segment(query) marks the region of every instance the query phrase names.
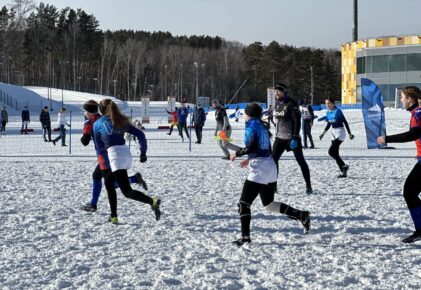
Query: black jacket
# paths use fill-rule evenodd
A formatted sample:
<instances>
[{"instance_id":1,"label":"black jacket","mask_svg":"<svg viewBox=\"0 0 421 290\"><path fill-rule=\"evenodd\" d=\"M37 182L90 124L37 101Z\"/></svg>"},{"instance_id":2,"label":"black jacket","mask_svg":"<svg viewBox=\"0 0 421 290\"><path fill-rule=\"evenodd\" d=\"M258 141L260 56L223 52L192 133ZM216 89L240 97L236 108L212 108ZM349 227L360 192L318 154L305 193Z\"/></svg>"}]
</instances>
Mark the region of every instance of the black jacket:
<instances>
[{"instance_id":1,"label":"black jacket","mask_svg":"<svg viewBox=\"0 0 421 290\"><path fill-rule=\"evenodd\" d=\"M50 116L49 112L47 112L43 110L42 110L40 114L40 119L39 119L42 125L49 125L50 127L51 123Z\"/></svg>"}]
</instances>

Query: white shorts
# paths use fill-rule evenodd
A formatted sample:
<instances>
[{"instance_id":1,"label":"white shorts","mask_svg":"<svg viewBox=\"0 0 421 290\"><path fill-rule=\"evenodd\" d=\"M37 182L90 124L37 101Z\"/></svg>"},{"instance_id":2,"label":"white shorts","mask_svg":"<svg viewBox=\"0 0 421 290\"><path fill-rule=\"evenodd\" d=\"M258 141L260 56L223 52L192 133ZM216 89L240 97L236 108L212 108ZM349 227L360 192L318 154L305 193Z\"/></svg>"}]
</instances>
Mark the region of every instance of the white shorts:
<instances>
[{"instance_id":1,"label":"white shorts","mask_svg":"<svg viewBox=\"0 0 421 290\"><path fill-rule=\"evenodd\" d=\"M272 183L277 181L277 172L276 165L272 157L258 157L250 160L249 165L249 172L247 180L261 184L267 184Z\"/></svg>"},{"instance_id":2,"label":"white shorts","mask_svg":"<svg viewBox=\"0 0 421 290\"><path fill-rule=\"evenodd\" d=\"M107 150L111 168L112 172L116 171L117 170L124 169L129 170L132 166L132 158L130 150L127 145L114 145L116 146L109 147Z\"/></svg>"},{"instance_id":3,"label":"white shorts","mask_svg":"<svg viewBox=\"0 0 421 290\"><path fill-rule=\"evenodd\" d=\"M346 137L346 132L343 126L338 128L332 128L332 141L338 139L341 141L344 141Z\"/></svg>"}]
</instances>

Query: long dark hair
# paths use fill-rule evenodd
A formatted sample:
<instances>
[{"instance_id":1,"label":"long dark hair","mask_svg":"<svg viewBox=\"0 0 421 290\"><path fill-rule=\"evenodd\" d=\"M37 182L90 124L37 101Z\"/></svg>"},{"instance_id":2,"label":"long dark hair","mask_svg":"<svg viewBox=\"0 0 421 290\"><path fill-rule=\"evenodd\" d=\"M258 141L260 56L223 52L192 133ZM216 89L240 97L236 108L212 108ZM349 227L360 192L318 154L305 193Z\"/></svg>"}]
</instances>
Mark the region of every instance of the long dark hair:
<instances>
[{"instance_id":1,"label":"long dark hair","mask_svg":"<svg viewBox=\"0 0 421 290\"><path fill-rule=\"evenodd\" d=\"M112 123L114 129L120 130L125 128L130 122L129 118L120 112L120 111L117 105L110 99L104 99L100 101L99 106L100 113L107 116L111 119Z\"/></svg>"}]
</instances>

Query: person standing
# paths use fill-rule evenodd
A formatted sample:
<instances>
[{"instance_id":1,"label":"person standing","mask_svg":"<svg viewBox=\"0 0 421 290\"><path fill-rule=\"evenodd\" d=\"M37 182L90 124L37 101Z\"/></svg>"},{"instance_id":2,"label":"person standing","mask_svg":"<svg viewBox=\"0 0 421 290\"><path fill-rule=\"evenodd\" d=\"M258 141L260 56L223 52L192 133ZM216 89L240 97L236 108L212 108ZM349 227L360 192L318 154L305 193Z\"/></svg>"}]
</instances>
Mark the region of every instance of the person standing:
<instances>
[{"instance_id":1,"label":"person standing","mask_svg":"<svg viewBox=\"0 0 421 290\"><path fill-rule=\"evenodd\" d=\"M227 115L226 110L218 100L214 99L213 101L212 99L212 106L215 110L216 127L215 131L214 136L219 136L221 133L228 139L230 138L232 130L231 131L231 126ZM228 140L219 139L218 141L219 145L222 150L225 156L221 158L225 160L230 160L230 153L228 150L229 144L230 146L229 140Z\"/></svg>"},{"instance_id":2,"label":"person standing","mask_svg":"<svg viewBox=\"0 0 421 290\"><path fill-rule=\"evenodd\" d=\"M167 135L171 135L173 130L173 127L176 126L177 126L178 129L178 116L177 118L178 113L178 109L176 106L175 109L173 112L169 112L166 108L166 112L171 115L172 119L171 126L170 125L170 130L167 134Z\"/></svg>"},{"instance_id":3,"label":"person standing","mask_svg":"<svg viewBox=\"0 0 421 290\"><path fill-rule=\"evenodd\" d=\"M187 128L187 119L189 112L184 102L182 104L182 107L178 109L177 113L178 125L179 135L181 136L182 140L182 142L184 142L183 131L184 128L187 138L190 138Z\"/></svg>"},{"instance_id":4,"label":"person standing","mask_svg":"<svg viewBox=\"0 0 421 290\"><path fill-rule=\"evenodd\" d=\"M147 161L147 141L144 133L130 124L128 117L122 114L115 103L109 99L103 99L99 104L99 110L102 116L94 124L94 140L99 162L108 165L110 169L103 167L101 169L108 195L111 212L109 221L114 224L118 224L117 209L117 197L114 184L116 181L125 197L150 205L155 215L156 220L159 220L161 216L160 206L161 200L157 198L152 198L139 191L132 189L129 183L127 170L132 167L132 156L129 148L125 144L124 133L127 132L138 137L141 152L140 157L140 162L143 163ZM97 153L106 149L108 155L102 155Z\"/></svg>"},{"instance_id":5,"label":"person standing","mask_svg":"<svg viewBox=\"0 0 421 290\"><path fill-rule=\"evenodd\" d=\"M240 162L240 167L244 168L249 166L249 174L243 186L242 194L238 203L242 234L241 238L233 242L235 245L240 246L251 242L250 236L251 206L256 197L260 195L262 203L266 210L270 212L286 214L289 217L300 221L304 227L304 233L307 234L310 228L310 212L296 209L286 204L274 201L274 196L277 184L277 171L275 163L271 155L271 146L269 129L267 124L261 120L262 113L262 109L257 103L251 103L246 107L245 112L246 129L245 130L245 147L231 154L230 158L233 162L239 156L247 155L248 157Z\"/></svg>"},{"instance_id":6,"label":"person standing","mask_svg":"<svg viewBox=\"0 0 421 290\"><path fill-rule=\"evenodd\" d=\"M355 137L351 132L347 121L343 113L340 109L336 107L335 102L332 98L327 98L325 102L327 109L326 114L326 118L327 124L323 132L320 136L320 141L322 139L331 126L332 128L332 133L331 138L332 142L328 152L331 157L334 158L341 172L342 173L336 177L340 178L346 178L349 167L341 158L339 154L339 147L344 141L346 137L346 132L348 132L348 135L351 140Z\"/></svg>"},{"instance_id":7,"label":"person standing","mask_svg":"<svg viewBox=\"0 0 421 290\"><path fill-rule=\"evenodd\" d=\"M235 110L234 116L235 118L235 122L239 122L240 116L241 118L241 113L240 108L238 105Z\"/></svg>"},{"instance_id":8,"label":"person standing","mask_svg":"<svg viewBox=\"0 0 421 290\"><path fill-rule=\"evenodd\" d=\"M30 114L28 109L27 106L24 106L24 108L21 113L22 124L21 133L22 134L29 134L27 133L28 127L29 122L30 124Z\"/></svg>"},{"instance_id":9,"label":"person standing","mask_svg":"<svg viewBox=\"0 0 421 290\"><path fill-rule=\"evenodd\" d=\"M3 109L0 114L1 114L1 124L0 133L1 131L3 135L4 133L5 135L6 125L8 122L8 113L6 109L6 106L4 106Z\"/></svg>"},{"instance_id":10,"label":"person standing","mask_svg":"<svg viewBox=\"0 0 421 290\"><path fill-rule=\"evenodd\" d=\"M85 146L89 145L91 139L93 139L93 126L96 121L101 117L98 111L98 103L94 100L88 100L83 107L86 120L84 124L82 132L81 143ZM101 193L102 187L102 177L101 170L105 170L109 169L109 165L105 162L100 162L99 162L95 168L92 174L93 187L92 188L92 197L90 202L81 207L82 210L89 212L97 212L97 204ZM129 183L137 183L141 185L145 190L149 190L146 183L139 172L134 175L129 177ZM107 160L109 157L103 157L107 155L107 151L103 148L99 155L103 161ZM117 189L119 185L115 183L114 185Z\"/></svg>"},{"instance_id":11,"label":"person standing","mask_svg":"<svg viewBox=\"0 0 421 290\"><path fill-rule=\"evenodd\" d=\"M194 124L197 141L194 143L199 144L201 144L202 139L202 135L203 127L205 123L206 119L206 114L203 108L198 104L193 115L193 122Z\"/></svg>"},{"instance_id":12,"label":"person standing","mask_svg":"<svg viewBox=\"0 0 421 290\"><path fill-rule=\"evenodd\" d=\"M303 130L304 148L308 148L307 143L307 138L309 139L310 143L310 148L313 149L315 148L311 132L312 125L313 127L314 113L312 107L303 100L300 100L299 104L300 106L300 110L302 118L303 124Z\"/></svg>"},{"instance_id":13,"label":"person standing","mask_svg":"<svg viewBox=\"0 0 421 290\"><path fill-rule=\"evenodd\" d=\"M41 112L39 118L43 131L43 138L45 142L52 142L51 135L51 123L49 111L49 107L47 106L45 106ZM48 139L47 141L46 135L48 135Z\"/></svg>"},{"instance_id":14,"label":"person standing","mask_svg":"<svg viewBox=\"0 0 421 290\"><path fill-rule=\"evenodd\" d=\"M404 184L403 195L405 200L415 227L413 234L403 239L402 242L407 243L413 243L421 240L421 200L419 197L421 190L421 183L419 179L421 176L421 108L418 103L418 100L421 100L421 92L419 88L415 86L406 86L401 93L401 102L404 108L411 114L409 131L400 134L378 137L377 141L379 144L394 143L399 143L415 141L417 150L417 162L408 176Z\"/></svg>"},{"instance_id":15,"label":"person standing","mask_svg":"<svg viewBox=\"0 0 421 290\"><path fill-rule=\"evenodd\" d=\"M273 108L272 105L269 105L267 112L268 119L269 129L270 127L271 122L272 123L276 129L276 125L273 118L274 118L273 112Z\"/></svg>"},{"instance_id":16,"label":"person standing","mask_svg":"<svg viewBox=\"0 0 421 290\"><path fill-rule=\"evenodd\" d=\"M72 126L67 122L66 116L66 112L65 114L66 109L62 107L58 113L58 122L57 120L60 130L60 135L57 137L52 141L54 146L56 145L56 141L57 143L61 138L62 142L60 143L62 143L61 146L67 146L65 141L66 133L65 125L69 126L68 127Z\"/></svg>"},{"instance_id":17,"label":"person standing","mask_svg":"<svg viewBox=\"0 0 421 290\"><path fill-rule=\"evenodd\" d=\"M279 166L278 162L284 151L292 151L296 160L299 165L306 184L306 194L313 194L310 177L310 170L304 157L302 147L300 135L300 114L297 102L288 96L287 86L283 84L278 84L275 88L276 99L275 108L275 113L274 115L277 120L276 137L274 142L272 156L276 164L277 169L279 174Z\"/></svg>"}]
</instances>

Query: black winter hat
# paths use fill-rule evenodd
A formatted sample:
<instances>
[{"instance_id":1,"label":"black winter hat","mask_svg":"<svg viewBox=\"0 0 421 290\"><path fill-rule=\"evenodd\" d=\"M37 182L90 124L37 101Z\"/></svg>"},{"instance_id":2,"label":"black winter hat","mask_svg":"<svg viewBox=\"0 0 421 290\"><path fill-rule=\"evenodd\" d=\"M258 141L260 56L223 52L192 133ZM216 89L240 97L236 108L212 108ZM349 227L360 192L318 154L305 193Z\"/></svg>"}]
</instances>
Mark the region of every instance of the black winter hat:
<instances>
[{"instance_id":1,"label":"black winter hat","mask_svg":"<svg viewBox=\"0 0 421 290\"><path fill-rule=\"evenodd\" d=\"M253 118L260 118L262 114L262 109L260 105L256 103L249 103L245 109L245 114L250 117Z\"/></svg>"},{"instance_id":2,"label":"black winter hat","mask_svg":"<svg viewBox=\"0 0 421 290\"><path fill-rule=\"evenodd\" d=\"M98 111L98 103L94 100L89 100L83 105L83 109L88 112L91 113L97 113Z\"/></svg>"},{"instance_id":3,"label":"black winter hat","mask_svg":"<svg viewBox=\"0 0 421 290\"><path fill-rule=\"evenodd\" d=\"M284 84L280 83L275 86L275 90L278 90L283 92L284 93L288 92L287 91L287 86Z\"/></svg>"}]
</instances>

